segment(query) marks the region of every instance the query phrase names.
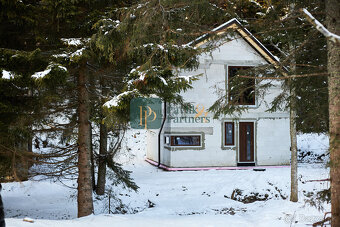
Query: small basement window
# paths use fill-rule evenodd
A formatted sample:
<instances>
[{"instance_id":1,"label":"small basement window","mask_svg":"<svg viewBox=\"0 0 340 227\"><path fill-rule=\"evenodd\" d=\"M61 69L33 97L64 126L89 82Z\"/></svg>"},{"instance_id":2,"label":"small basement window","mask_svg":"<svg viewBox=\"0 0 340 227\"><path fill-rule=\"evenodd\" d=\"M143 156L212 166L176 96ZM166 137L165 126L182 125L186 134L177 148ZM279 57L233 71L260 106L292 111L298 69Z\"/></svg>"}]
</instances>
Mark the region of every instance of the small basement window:
<instances>
[{"instance_id":1,"label":"small basement window","mask_svg":"<svg viewBox=\"0 0 340 227\"><path fill-rule=\"evenodd\" d=\"M200 135L190 136L184 135L182 136L171 136L171 146L201 146L201 137Z\"/></svg>"},{"instance_id":2,"label":"small basement window","mask_svg":"<svg viewBox=\"0 0 340 227\"><path fill-rule=\"evenodd\" d=\"M225 145L227 146L231 146L235 145L234 138L234 123L232 122L225 122Z\"/></svg>"}]
</instances>

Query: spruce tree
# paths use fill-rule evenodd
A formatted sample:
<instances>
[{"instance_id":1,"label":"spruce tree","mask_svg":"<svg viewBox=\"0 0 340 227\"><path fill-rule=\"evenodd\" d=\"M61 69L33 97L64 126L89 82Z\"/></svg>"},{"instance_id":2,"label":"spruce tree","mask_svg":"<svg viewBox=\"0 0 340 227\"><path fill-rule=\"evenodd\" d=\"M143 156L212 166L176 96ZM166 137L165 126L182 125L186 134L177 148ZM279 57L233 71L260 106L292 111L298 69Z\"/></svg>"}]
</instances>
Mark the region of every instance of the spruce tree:
<instances>
[{"instance_id":1,"label":"spruce tree","mask_svg":"<svg viewBox=\"0 0 340 227\"><path fill-rule=\"evenodd\" d=\"M142 96L147 97L151 94L155 94L164 101L184 104L182 99L178 94L182 91L190 88L189 81L177 77L178 70L184 68L191 69L197 66L196 55L200 52L185 44L192 40L205 31L212 24L216 25L223 21L222 16L224 12L215 5L205 1L194 1L189 3L184 1L141 1L126 8L115 8L104 18L98 21L94 26L97 30L91 41L91 51L98 59L97 64L103 66L109 61L111 73L106 73L106 78L115 77L123 81L118 88L104 94L113 97L123 92L127 94L119 100L119 106L105 110L109 115L105 117L106 125L102 124L103 120L99 118L101 137L100 152L99 157L97 193L102 195L105 185L105 166L109 165L108 158L113 159L106 150L105 140L105 130L114 128L129 121L129 101L134 97Z\"/></svg>"},{"instance_id":2,"label":"spruce tree","mask_svg":"<svg viewBox=\"0 0 340 227\"><path fill-rule=\"evenodd\" d=\"M49 165L48 171L40 172L39 167L33 170L34 174L44 174L48 176L61 176L67 174L72 175L76 173L73 166L77 159L73 145L67 144L72 141L73 127L79 126L79 174L82 182L79 186L79 196L80 217L92 213L92 203L83 209L82 202L92 198L92 189L89 195L82 196L86 191L88 175L88 152L90 145L88 118L89 111L86 96L86 81L88 74L86 55L82 56L86 39L92 34L91 26L104 12L110 1L56 1L44 0L31 3L24 1L1 1L2 10L0 27L2 31L1 36L1 65L2 79L0 79L1 87L7 88L1 90L1 114L12 118L1 125L1 133L12 139L1 137L1 150L2 154L9 156L9 162L14 161L12 154L21 156L24 161L37 161L36 157L46 165ZM58 135L62 132L62 139L66 144L60 146L56 145L51 152L30 154L30 157L22 156L29 150L21 147L22 153L17 152L18 144L28 143L32 136L32 126L36 133L50 132ZM70 119L69 123L63 124L57 123L54 118L60 116L66 116ZM44 70L40 79L33 78L36 73ZM79 125L74 112L77 108L79 117ZM15 112L20 114L12 114L13 107ZM41 21L39 16L47 19ZM77 87L79 95L74 92ZM61 162L60 158L64 158L65 162ZM35 50L39 46L41 51ZM78 103L78 109L74 104ZM69 39L75 37L79 39Z\"/></svg>"},{"instance_id":3,"label":"spruce tree","mask_svg":"<svg viewBox=\"0 0 340 227\"><path fill-rule=\"evenodd\" d=\"M93 37L92 44L93 51L98 51L102 54L104 58L116 65L120 65L120 61L125 62L127 72L125 80L125 85L121 92L128 91L126 97L122 99L122 103L113 111L117 113L121 116L128 116L128 104L130 99L137 96L147 96L151 94L155 94L163 100L175 103L184 103L178 93L190 88L190 84L185 80L177 77L179 69L194 69L198 64L196 56L202 51L185 44L191 41L199 35L207 31L209 25L221 23L224 12L217 7L205 1L193 1L189 3L177 0L178 1L141 1L131 7L126 12L122 12L119 17L112 17L103 19L97 23L98 33Z\"/></svg>"}]
</instances>

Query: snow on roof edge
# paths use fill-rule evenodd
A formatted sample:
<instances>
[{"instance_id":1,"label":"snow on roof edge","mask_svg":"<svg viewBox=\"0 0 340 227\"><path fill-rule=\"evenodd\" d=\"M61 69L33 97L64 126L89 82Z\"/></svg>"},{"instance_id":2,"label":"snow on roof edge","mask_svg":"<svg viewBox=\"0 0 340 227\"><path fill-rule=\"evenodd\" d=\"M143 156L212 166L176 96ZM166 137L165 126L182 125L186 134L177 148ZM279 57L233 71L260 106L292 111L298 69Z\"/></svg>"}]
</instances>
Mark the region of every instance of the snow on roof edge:
<instances>
[{"instance_id":1,"label":"snow on roof edge","mask_svg":"<svg viewBox=\"0 0 340 227\"><path fill-rule=\"evenodd\" d=\"M261 42L247 29L242 26L242 27L248 34L249 35L256 41L258 45L266 51L272 58L274 60L278 62L277 56L276 58Z\"/></svg>"},{"instance_id":2,"label":"snow on roof edge","mask_svg":"<svg viewBox=\"0 0 340 227\"><path fill-rule=\"evenodd\" d=\"M241 25L241 23L235 18L232 19L224 23L213 29L212 30L212 31L216 31L220 29L221 28L222 28L228 24L234 21L235 21Z\"/></svg>"},{"instance_id":3,"label":"snow on roof edge","mask_svg":"<svg viewBox=\"0 0 340 227\"><path fill-rule=\"evenodd\" d=\"M272 59L276 62L279 62L279 59L272 54L254 35L247 29L243 26L237 18L234 18L218 26L211 30L212 31L217 31L221 29L229 24L235 23L243 29L255 42L261 48L269 55L271 59ZM204 38L210 34L208 33L207 33L186 44L187 45L191 45ZM241 36L244 38L242 35Z\"/></svg>"},{"instance_id":4,"label":"snow on roof edge","mask_svg":"<svg viewBox=\"0 0 340 227\"><path fill-rule=\"evenodd\" d=\"M231 19L228 21L212 29L211 31L216 31L221 28L228 24L229 23L233 22L234 20L238 22L239 23L240 23L236 18L232 18L234 19ZM199 40L202 39L210 33L205 33L207 34L204 34L186 44L188 46L189 46Z\"/></svg>"}]
</instances>

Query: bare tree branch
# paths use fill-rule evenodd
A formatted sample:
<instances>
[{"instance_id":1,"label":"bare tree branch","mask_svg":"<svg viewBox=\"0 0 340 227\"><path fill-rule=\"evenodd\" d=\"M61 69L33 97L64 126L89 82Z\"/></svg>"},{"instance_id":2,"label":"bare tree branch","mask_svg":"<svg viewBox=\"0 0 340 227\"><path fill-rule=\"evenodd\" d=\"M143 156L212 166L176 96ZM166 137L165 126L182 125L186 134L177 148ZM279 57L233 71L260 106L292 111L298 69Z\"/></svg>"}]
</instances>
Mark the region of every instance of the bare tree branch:
<instances>
[{"instance_id":1,"label":"bare tree branch","mask_svg":"<svg viewBox=\"0 0 340 227\"><path fill-rule=\"evenodd\" d=\"M324 73L313 73L305 74L293 75L277 77L265 77L267 76L261 77L250 76L240 75L236 75L241 78L246 78L260 80L265 80L269 79L274 80L282 80L294 78L310 77L313 76L328 76L328 73L326 72Z\"/></svg>"},{"instance_id":2,"label":"bare tree branch","mask_svg":"<svg viewBox=\"0 0 340 227\"><path fill-rule=\"evenodd\" d=\"M340 45L340 36L331 32L326 28L316 19L312 16L312 15L307 9L303 8L304 9L300 9L300 10L304 15L307 20L308 21L321 33L328 39L333 42L339 45Z\"/></svg>"}]
</instances>

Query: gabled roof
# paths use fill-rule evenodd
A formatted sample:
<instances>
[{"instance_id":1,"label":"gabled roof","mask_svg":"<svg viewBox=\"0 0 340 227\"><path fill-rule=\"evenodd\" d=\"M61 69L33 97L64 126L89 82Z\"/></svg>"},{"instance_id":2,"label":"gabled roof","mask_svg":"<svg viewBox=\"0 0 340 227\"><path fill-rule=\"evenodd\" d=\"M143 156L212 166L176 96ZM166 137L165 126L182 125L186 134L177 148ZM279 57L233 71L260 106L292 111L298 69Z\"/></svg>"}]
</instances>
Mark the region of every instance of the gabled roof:
<instances>
[{"instance_id":1,"label":"gabled roof","mask_svg":"<svg viewBox=\"0 0 340 227\"><path fill-rule=\"evenodd\" d=\"M219 35L226 33L228 29L233 29L237 31L243 39L261 55L268 63L272 64L277 67L278 65L278 59L259 41L245 28L243 27L239 21L235 18L234 18L219 26L213 29L212 32L216 32ZM194 46L198 47L209 41L209 34L204 34L188 44L190 45L194 45Z\"/></svg>"}]
</instances>

